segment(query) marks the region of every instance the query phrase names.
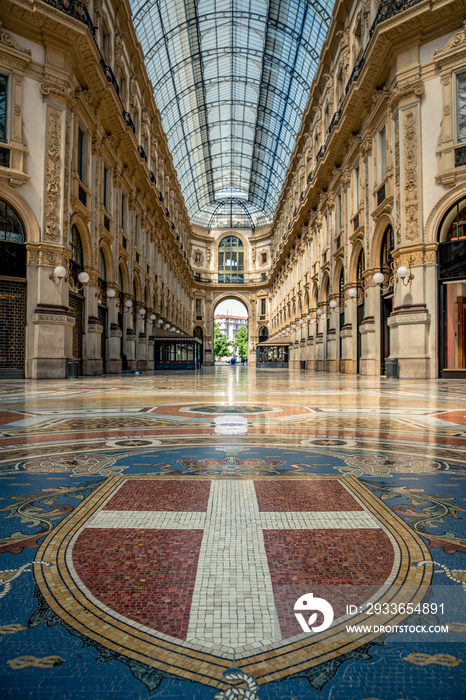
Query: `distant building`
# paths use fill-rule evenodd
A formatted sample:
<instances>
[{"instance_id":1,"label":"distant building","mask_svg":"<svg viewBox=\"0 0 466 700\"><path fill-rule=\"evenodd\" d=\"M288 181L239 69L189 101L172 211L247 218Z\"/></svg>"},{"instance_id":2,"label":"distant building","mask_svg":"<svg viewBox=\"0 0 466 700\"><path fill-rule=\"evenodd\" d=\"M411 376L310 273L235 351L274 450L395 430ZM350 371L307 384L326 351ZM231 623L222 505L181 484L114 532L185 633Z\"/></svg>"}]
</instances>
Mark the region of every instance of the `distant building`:
<instances>
[{"instance_id":1,"label":"distant building","mask_svg":"<svg viewBox=\"0 0 466 700\"><path fill-rule=\"evenodd\" d=\"M247 317L233 316L235 315L220 314L222 315L215 315L214 320L219 326L221 332L225 334L230 340L234 340L236 335L242 326L248 327L248 321Z\"/></svg>"}]
</instances>

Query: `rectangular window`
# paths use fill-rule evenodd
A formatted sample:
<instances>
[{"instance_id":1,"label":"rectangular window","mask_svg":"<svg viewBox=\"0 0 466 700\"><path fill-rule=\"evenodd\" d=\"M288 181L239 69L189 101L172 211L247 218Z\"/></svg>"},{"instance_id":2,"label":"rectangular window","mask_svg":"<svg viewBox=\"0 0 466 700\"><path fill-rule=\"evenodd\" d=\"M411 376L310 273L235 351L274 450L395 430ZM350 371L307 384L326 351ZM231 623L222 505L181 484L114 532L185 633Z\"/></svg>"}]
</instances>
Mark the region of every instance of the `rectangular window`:
<instances>
[{"instance_id":1,"label":"rectangular window","mask_svg":"<svg viewBox=\"0 0 466 700\"><path fill-rule=\"evenodd\" d=\"M261 298L260 301L260 313L261 315L265 315L266 313L266 300L265 298Z\"/></svg>"},{"instance_id":2,"label":"rectangular window","mask_svg":"<svg viewBox=\"0 0 466 700\"><path fill-rule=\"evenodd\" d=\"M140 240L139 242L140 235L139 237L140 231L140 222L139 215L136 215L135 220L135 244L138 249L139 247Z\"/></svg>"},{"instance_id":3,"label":"rectangular window","mask_svg":"<svg viewBox=\"0 0 466 700\"><path fill-rule=\"evenodd\" d=\"M154 269L156 269L157 263L157 245L155 242L154 247Z\"/></svg>"},{"instance_id":4,"label":"rectangular window","mask_svg":"<svg viewBox=\"0 0 466 700\"><path fill-rule=\"evenodd\" d=\"M267 253L263 253L262 252L261 257L262 264L265 264L267 261Z\"/></svg>"},{"instance_id":5,"label":"rectangular window","mask_svg":"<svg viewBox=\"0 0 466 700\"><path fill-rule=\"evenodd\" d=\"M119 87L120 91L120 98L124 101L126 98L126 79L123 74L122 76L121 74Z\"/></svg>"},{"instance_id":6,"label":"rectangular window","mask_svg":"<svg viewBox=\"0 0 466 700\"><path fill-rule=\"evenodd\" d=\"M355 205L356 210L359 209L360 203L360 175L359 166L357 166L354 170L354 181L355 195L354 199Z\"/></svg>"},{"instance_id":7,"label":"rectangular window","mask_svg":"<svg viewBox=\"0 0 466 700\"><path fill-rule=\"evenodd\" d=\"M77 164L77 170L79 178L83 184L86 184L86 133L78 126L78 141Z\"/></svg>"},{"instance_id":8,"label":"rectangular window","mask_svg":"<svg viewBox=\"0 0 466 700\"><path fill-rule=\"evenodd\" d=\"M108 167L104 166L103 181L103 204L106 211L109 212L109 208L110 204L109 205L110 182L110 171Z\"/></svg>"},{"instance_id":9,"label":"rectangular window","mask_svg":"<svg viewBox=\"0 0 466 700\"><path fill-rule=\"evenodd\" d=\"M340 231L342 222L341 221L341 195L339 194L337 195L336 204L336 230L337 234Z\"/></svg>"},{"instance_id":10,"label":"rectangular window","mask_svg":"<svg viewBox=\"0 0 466 700\"><path fill-rule=\"evenodd\" d=\"M386 151L387 147L386 138L386 131L385 126L379 133L379 181L381 182L385 179L387 167L387 156Z\"/></svg>"},{"instance_id":11,"label":"rectangular window","mask_svg":"<svg viewBox=\"0 0 466 700\"><path fill-rule=\"evenodd\" d=\"M126 219L127 199L125 194L123 192L121 200L121 227L124 232L126 232Z\"/></svg>"},{"instance_id":12,"label":"rectangular window","mask_svg":"<svg viewBox=\"0 0 466 700\"><path fill-rule=\"evenodd\" d=\"M461 74L457 75L457 110L458 132L458 142L466 142L466 72Z\"/></svg>"},{"instance_id":13,"label":"rectangular window","mask_svg":"<svg viewBox=\"0 0 466 700\"><path fill-rule=\"evenodd\" d=\"M195 253L195 262L196 264L200 264L201 262L201 254L199 253Z\"/></svg>"},{"instance_id":14,"label":"rectangular window","mask_svg":"<svg viewBox=\"0 0 466 700\"><path fill-rule=\"evenodd\" d=\"M8 85L8 80L7 76L0 75L0 142L7 143L7 117L8 97L7 93Z\"/></svg>"},{"instance_id":15,"label":"rectangular window","mask_svg":"<svg viewBox=\"0 0 466 700\"><path fill-rule=\"evenodd\" d=\"M197 298L196 301L196 316L202 316L202 299Z\"/></svg>"}]
</instances>

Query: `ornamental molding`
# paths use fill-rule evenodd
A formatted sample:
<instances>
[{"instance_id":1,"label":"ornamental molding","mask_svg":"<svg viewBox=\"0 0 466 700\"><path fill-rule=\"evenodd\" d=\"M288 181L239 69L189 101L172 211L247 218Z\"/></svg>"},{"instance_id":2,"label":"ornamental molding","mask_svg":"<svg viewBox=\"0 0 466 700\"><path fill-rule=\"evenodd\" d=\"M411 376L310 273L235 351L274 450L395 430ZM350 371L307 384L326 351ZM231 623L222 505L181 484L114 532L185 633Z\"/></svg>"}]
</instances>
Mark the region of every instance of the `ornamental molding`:
<instances>
[{"instance_id":1,"label":"ornamental molding","mask_svg":"<svg viewBox=\"0 0 466 700\"><path fill-rule=\"evenodd\" d=\"M424 81L418 80L414 82L402 85L396 85L391 92L389 103L389 108L393 111L402 98L411 97L421 98L425 91L425 86Z\"/></svg>"},{"instance_id":2,"label":"ornamental molding","mask_svg":"<svg viewBox=\"0 0 466 700\"><path fill-rule=\"evenodd\" d=\"M430 324L431 316L427 313L407 313L405 314L401 314L394 316L389 317L387 320L387 324L391 327L395 327L399 325L406 325L421 324L426 325Z\"/></svg>"},{"instance_id":3,"label":"ornamental molding","mask_svg":"<svg viewBox=\"0 0 466 700\"><path fill-rule=\"evenodd\" d=\"M74 326L75 324L75 318L70 316L60 315L45 314L37 313L38 314L33 314L32 319L34 324L39 324L44 323L49 324Z\"/></svg>"},{"instance_id":4,"label":"ornamental molding","mask_svg":"<svg viewBox=\"0 0 466 700\"><path fill-rule=\"evenodd\" d=\"M44 98L49 97L47 96L52 95L57 96L68 101L68 102L72 102L73 98L73 90L68 86L66 84L50 80L51 79L45 79L41 81L39 89Z\"/></svg>"},{"instance_id":5,"label":"ornamental molding","mask_svg":"<svg viewBox=\"0 0 466 700\"><path fill-rule=\"evenodd\" d=\"M31 60L31 49L25 49L19 44L17 40L5 31L4 31L0 22L0 48L7 48L9 51L14 50L21 54L23 54L22 58L28 62Z\"/></svg>"},{"instance_id":6,"label":"ornamental molding","mask_svg":"<svg viewBox=\"0 0 466 700\"><path fill-rule=\"evenodd\" d=\"M466 50L466 28L465 28L449 39L445 46L441 49L434 50L433 55L433 59L436 64L440 65L447 62L452 58L456 58L459 51Z\"/></svg>"}]
</instances>

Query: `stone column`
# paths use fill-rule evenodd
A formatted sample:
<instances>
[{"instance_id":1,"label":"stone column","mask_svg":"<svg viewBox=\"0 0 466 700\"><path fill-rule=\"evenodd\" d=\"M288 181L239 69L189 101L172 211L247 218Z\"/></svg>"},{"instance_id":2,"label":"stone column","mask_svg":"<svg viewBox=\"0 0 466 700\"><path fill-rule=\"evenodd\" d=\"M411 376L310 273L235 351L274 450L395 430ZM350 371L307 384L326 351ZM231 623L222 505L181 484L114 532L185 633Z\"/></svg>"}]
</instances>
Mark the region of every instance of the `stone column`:
<instances>
[{"instance_id":1,"label":"stone column","mask_svg":"<svg viewBox=\"0 0 466 700\"><path fill-rule=\"evenodd\" d=\"M119 286L116 284L107 284L107 290L111 288L115 290L115 298L108 300L108 316L109 330L107 352L108 353L106 365L107 373L114 374L122 372L121 344L122 332L118 324L118 312L119 308L118 304Z\"/></svg>"},{"instance_id":2,"label":"stone column","mask_svg":"<svg viewBox=\"0 0 466 700\"><path fill-rule=\"evenodd\" d=\"M87 319L85 319L86 333L86 351L83 360L83 374L91 376L100 375L103 373L103 359L101 355L101 337L104 330L98 317L98 296L99 292L98 279L99 275L98 271L86 268L86 271L89 275L89 281L85 286L84 294L85 296L85 307L87 315Z\"/></svg>"}]
</instances>

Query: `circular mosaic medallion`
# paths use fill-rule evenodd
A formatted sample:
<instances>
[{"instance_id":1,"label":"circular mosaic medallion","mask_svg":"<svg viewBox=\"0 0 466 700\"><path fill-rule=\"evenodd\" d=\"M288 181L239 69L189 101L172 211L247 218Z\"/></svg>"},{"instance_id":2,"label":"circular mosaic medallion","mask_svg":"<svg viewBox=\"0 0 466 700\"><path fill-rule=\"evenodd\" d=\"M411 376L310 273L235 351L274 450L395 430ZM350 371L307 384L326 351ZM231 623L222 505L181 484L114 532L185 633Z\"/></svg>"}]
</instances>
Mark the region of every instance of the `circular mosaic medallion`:
<instances>
[{"instance_id":1,"label":"circular mosaic medallion","mask_svg":"<svg viewBox=\"0 0 466 700\"><path fill-rule=\"evenodd\" d=\"M243 414L260 413L273 412L273 408L267 406L249 405L228 405L224 406L218 405L206 405L202 406L189 408L189 412L213 414Z\"/></svg>"}]
</instances>

